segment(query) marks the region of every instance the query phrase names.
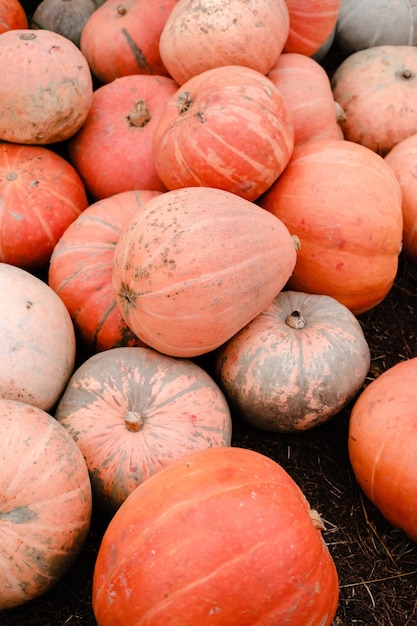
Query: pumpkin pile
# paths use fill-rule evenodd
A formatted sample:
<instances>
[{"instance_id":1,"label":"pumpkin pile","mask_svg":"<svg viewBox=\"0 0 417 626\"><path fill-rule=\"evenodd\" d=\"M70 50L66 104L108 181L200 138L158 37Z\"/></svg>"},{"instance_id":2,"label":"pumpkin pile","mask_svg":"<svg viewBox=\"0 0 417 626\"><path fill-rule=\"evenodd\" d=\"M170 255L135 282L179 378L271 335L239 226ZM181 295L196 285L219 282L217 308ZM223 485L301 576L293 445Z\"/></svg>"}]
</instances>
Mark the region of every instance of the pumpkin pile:
<instances>
[{"instance_id":1,"label":"pumpkin pile","mask_svg":"<svg viewBox=\"0 0 417 626\"><path fill-rule=\"evenodd\" d=\"M282 466L263 454L233 446L233 421L242 418L256 429L278 433L305 431L334 418L352 402L349 454L359 485L391 523L416 539L415 482L400 496L382 485L393 468L388 445L401 445L396 427L405 421L413 432L416 413L401 404L401 391L388 371L367 387L371 354L359 316L383 302L396 278L400 252L417 261L417 204L414 191L417 143L417 116L411 103L416 93L417 51L410 43L395 41L370 46L347 41L347 13L352 4L341 0L229 0L66 0L44 0L28 9L17 1L0 0L0 257L1 317L0 430L4 436L0 464L3 483L0 528L9 541L0 551L0 610L20 605L46 592L68 571L85 543L94 510L109 519L92 576L92 607L99 626L146 624L153 626L276 624L330 626L337 612L340 579L323 535L326 525ZM393 435L382 441L373 436L375 401L389 422L394 408ZM324 62L335 42L347 52L331 76ZM412 361L400 365L409 386L416 370ZM17 524L28 528L22 540Z\"/></svg>"}]
</instances>

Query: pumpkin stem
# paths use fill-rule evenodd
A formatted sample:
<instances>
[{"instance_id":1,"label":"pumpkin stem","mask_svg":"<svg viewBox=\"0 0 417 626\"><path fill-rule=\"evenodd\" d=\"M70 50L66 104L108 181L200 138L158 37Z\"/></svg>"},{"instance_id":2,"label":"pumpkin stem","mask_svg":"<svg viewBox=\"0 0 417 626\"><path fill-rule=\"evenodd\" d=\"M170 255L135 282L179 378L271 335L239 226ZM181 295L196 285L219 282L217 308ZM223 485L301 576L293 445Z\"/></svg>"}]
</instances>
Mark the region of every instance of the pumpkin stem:
<instances>
[{"instance_id":1,"label":"pumpkin stem","mask_svg":"<svg viewBox=\"0 0 417 626\"><path fill-rule=\"evenodd\" d=\"M182 92L178 95L177 102L177 109L179 114L182 115L186 113L192 105L192 101L189 96L191 94L187 91L183 92Z\"/></svg>"},{"instance_id":2,"label":"pumpkin stem","mask_svg":"<svg viewBox=\"0 0 417 626\"><path fill-rule=\"evenodd\" d=\"M125 424L127 429L132 432L137 432L143 428L144 422L143 417L138 413L136 411L128 410L125 419Z\"/></svg>"},{"instance_id":3,"label":"pumpkin stem","mask_svg":"<svg viewBox=\"0 0 417 626\"><path fill-rule=\"evenodd\" d=\"M286 319L285 321L288 326L294 329L300 329L304 328L306 322L305 320L299 311L293 311Z\"/></svg>"},{"instance_id":4,"label":"pumpkin stem","mask_svg":"<svg viewBox=\"0 0 417 626\"><path fill-rule=\"evenodd\" d=\"M127 8L122 4L121 4L117 6L116 10L118 15L122 16L126 15L127 11Z\"/></svg>"},{"instance_id":5,"label":"pumpkin stem","mask_svg":"<svg viewBox=\"0 0 417 626\"><path fill-rule=\"evenodd\" d=\"M146 125L150 121L151 117L149 110L146 103L144 99L140 99L136 101L128 116L128 119L131 125L137 127L142 127Z\"/></svg>"},{"instance_id":6,"label":"pumpkin stem","mask_svg":"<svg viewBox=\"0 0 417 626\"><path fill-rule=\"evenodd\" d=\"M325 530L325 526L323 521L320 515L317 510L311 509L310 508L309 513L310 517L314 526L317 530Z\"/></svg>"}]
</instances>

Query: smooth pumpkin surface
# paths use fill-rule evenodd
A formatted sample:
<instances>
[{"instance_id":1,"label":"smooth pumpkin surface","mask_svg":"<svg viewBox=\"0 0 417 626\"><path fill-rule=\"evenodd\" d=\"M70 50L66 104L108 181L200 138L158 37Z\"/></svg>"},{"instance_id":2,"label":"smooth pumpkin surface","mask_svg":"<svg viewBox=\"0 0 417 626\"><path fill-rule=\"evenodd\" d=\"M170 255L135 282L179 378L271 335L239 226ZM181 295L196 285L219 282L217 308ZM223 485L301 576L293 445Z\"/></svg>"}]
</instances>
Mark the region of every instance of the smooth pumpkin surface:
<instances>
[{"instance_id":1,"label":"smooth pumpkin surface","mask_svg":"<svg viewBox=\"0 0 417 626\"><path fill-rule=\"evenodd\" d=\"M19 0L0 0L0 34L9 30L18 29L23 29L28 28L28 19L25 10Z\"/></svg>"},{"instance_id":2,"label":"smooth pumpkin surface","mask_svg":"<svg viewBox=\"0 0 417 626\"><path fill-rule=\"evenodd\" d=\"M293 52L310 56L317 52L326 42L336 25L342 0L286 0L290 18L289 33L283 49L284 52Z\"/></svg>"},{"instance_id":3,"label":"smooth pumpkin surface","mask_svg":"<svg viewBox=\"0 0 417 626\"><path fill-rule=\"evenodd\" d=\"M180 84L203 72L220 66L231 65L245 66L266 74L278 58L283 48L289 32L289 15L285 0L252 0L248 3L237 0L179 0L167 19L161 34L159 45L161 57L170 75Z\"/></svg>"},{"instance_id":4,"label":"smooth pumpkin surface","mask_svg":"<svg viewBox=\"0 0 417 626\"><path fill-rule=\"evenodd\" d=\"M43 146L16 144L5 142L0 144L0 261L21 267L34 272L44 270L47 266L54 248L64 231L80 214L89 205L84 185L77 172L68 161L54 151Z\"/></svg>"},{"instance_id":5,"label":"smooth pumpkin surface","mask_svg":"<svg viewBox=\"0 0 417 626\"><path fill-rule=\"evenodd\" d=\"M59 296L64 303L70 314L76 330L78 339L88 354L116 347L144 344L130 329L125 322L117 305L112 283L112 272L115 249L122 232L126 228L148 200L162 192L133 190L116 194L92 204L73 222L67 228L54 248L50 261L48 272L48 284Z\"/></svg>"},{"instance_id":6,"label":"smooth pumpkin surface","mask_svg":"<svg viewBox=\"0 0 417 626\"><path fill-rule=\"evenodd\" d=\"M290 289L334 297L356 314L364 312L377 305L388 293L396 277L403 229L401 189L393 172L381 156L361 145L349 141L322 139L297 146L285 171L262 198L260 204L282 220L292 234L297 236L300 242L296 266L289 282Z\"/></svg>"},{"instance_id":7,"label":"smooth pumpkin surface","mask_svg":"<svg viewBox=\"0 0 417 626\"><path fill-rule=\"evenodd\" d=\"M287 164L293 150L294 134L292 119L282 95L270 80L258 71L243 66L222 66L204 72L188 80L168 101L155 129L153 137L153 154L156 171L168 189L199 185L227 190L250 200L255 200L277 179Z\"/></svg>"},{"instance_id":8,"label":"smooth pumpkin surface","mask_svg":"<svg viewBox=\"0 0 417 626\"><path fill-rule=\"evenodd\" d=\"M269 431L290 432L309 429L323 423L336 415L358 393L364 382L370 366L370 350L358 320L345 306L329 296L310 294L293 291L282 291L257 317L218 350L215 357L216 377L230 405L235 408L237 414L255 427Z\"/></svg>"},{"instance_id":9,"label":"smooth pumpkin surface","mask_svg":"<svg viewBox=\"0 0 417 626\"><path fill-rule=\"evenodd\" d=\"M91 73L86 59L74 43L62 35L48 30L18 29L4 32L0 39L0 140L26 144L48 144L65 141L77 131L85 121L92 99L93 90Z\"/></svg>"},{"instance_id":10,"label":"smooth pumpkin surface","mask_svg":"<svg viewBox=\"0 0 417 626\"><path fill-rule=\"evenodd\" d=\"M42 410L26 403L0 398L0 435L2 443L0 455L1 468L0 477L1 504L0 509L0 530L2 539L0 549L0 610L12 608L25 603L45 593L68 571L83 547L89 528L92 509L91 488L86 464L76 444L63 427L52 417Z\"/></svg>"},{"instance_id":11,"label":"smooth pumpkin surface","mask_svg":"<svg viewBox=\"0 0 417 626\"><path fill-rule=\"evenodd\" d=\"M93 0L42 0L36 8L31 18L31 22L30 26L35 29L39 28L46 29L56 32L70 39L75 45L80 46L80 41L81 33L88 19L97 8Z\"/></svg>"},{"instance_id":12,"label":"smooth pumpkin surface","mask_svg":"<svg viewBox=\"0 0 417 626\"><path fill-rule=\"evenodd\" d=\"M0 293L4 294L0 301L0 315L2 321L0 331L0 397L25 402L47 411L56 403L73 371L75 360L76 343L74 329L70 316L63 302L51 288L37 277L23 269L4 263L0 263Z\"/></svg>"},{"instance_id":13,"label":"smooth pumpkin surface","mask_svg":"<svg viewBox=\"0 0 417 626\"><path fill-rule=\"evenodd\" d=\"M253 203L227 191L205 187L190 187L167 192L149 200L140 213L123 232L116 247L113 271L113 287L124 319L133 332L147 345L172 356L188 357L201 355L219 346L232 336L269 304L286 283L296 263L296 248L288 230L281 221Z\"/></svg>"},{"instance_id":14,"label":"smooth pumpkin surface","mask_svg":"<svg viewBox=\"0 0 417 626\"><path fill-rule=\"evenodd\" d=\"M351 464L359 484L367 496L393 526L402 529L413 541L417 541L417 481L415 471L417 456L416 432L417 428L417 394L416 389L417 357L397 363L371 382L361 394L354 405L350 416L348 445Z\"/></svg>"},{"instance_id":15,"label":"smooth pumpkin surface","mask_svg":"<svg viewBox=\"0 0 417 626\"><path fill-rule=\"evenodd\" d=\"M346 116L340 123L346 139L359 143L384 156L400 141L417 132L417 114L415 106L415 96L417 85L417 47L410 45L381 45L354 52L341 63L333 74L331 82L334 98L341 106Z\"/></svg>"},{"instance_id":16,"label":"smooth pumpkin surface","mask_svg":"<svg viewBox=\"0 0 417 626\"><path fill-rule=\"evenodd\" d=\"M312 512L303 493L281 466L259 453L241 448L221 447L193 453L150 478L137 488L118 510L106 530L96 560L93 581L93 609L99 626L124 626L128 624L160 626L216 625L233 626L251 626L255 624L285 624L289 626L330 625L338 603L338 579L333 561L321 535L318 514Z\"/></svg>"},{"instance_id":17,"label":"smooth pumpkin surface","mask_svg":"<svg viewBox=\"0 0 417 626\"><path fill-rule=\"evenodd\" d=\"M209 447L230 445L232 424L229 407L221 391L212 378L201 368L191 361L166 356L146 347L126 347L112 349L90 357L73 374L59 402L55 416L75 440L83 455L90 473L93 493L100 508L113 514L135 488L154 474L189 453Z\"/></svg>"}]
</instances>

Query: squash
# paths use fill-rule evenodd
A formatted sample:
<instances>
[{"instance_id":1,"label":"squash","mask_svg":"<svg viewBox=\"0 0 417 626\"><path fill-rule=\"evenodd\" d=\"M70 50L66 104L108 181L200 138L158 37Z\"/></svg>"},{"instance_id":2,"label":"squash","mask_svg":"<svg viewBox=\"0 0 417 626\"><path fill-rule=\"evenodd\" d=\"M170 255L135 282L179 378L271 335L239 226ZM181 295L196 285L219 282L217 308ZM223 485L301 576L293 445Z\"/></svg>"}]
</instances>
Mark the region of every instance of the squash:
<instances>
[{"instance_id":1,"label":"squash","mask_svg":"<svg viewBox=\"0 0 417 626\"><path fill-rule=\"evenodd\" d=\"M164 76L138 75L132 75L119 78L96 89L88 115L82 127L68 142L68 149L70 161L79 173L91 197L95 199L102 199L117 193L130 190L152 190L165 191L166 189L156 172L153 160L152 147L153 134L167 102L177 90L178 86L172 79Z\"/></svg>"},{"instance_id":2,"label":"squash","mask_svg":"<svg viewBox=\"0 0 417 626\"><path fill-rule=\"evenodd\" d=\"M255 0L243 3L239 0L230 0L226 3L222 0L179 0L167 19L162 31L159 43L161 58L170 75L181 85L196 75L216 67L233 65L249 67L265 75L276 61L282 51L289 32L289 15L285 0Z\"/></svg>"},{"instance_id":3,"label":"squash","mask_svg":"<svg viewBox=\"0 0 417 626\"><path fill-rule=\"evenodd\" d=\"M93 74L99 83L109 83L116 78L133 74L169 75L161 59L159 47L159 40L164 25L177 0L105 0L94 12L87 21L81 34L80 49L87 60Z\"/></svg>"},{"instance_id":4,"label":"squash","mask_svg":"<svg viewBox=\"0 0 417 626\"><path fill-rule=\"evenodd\" d=\"M27 271L9 264L0 263L0 293L4 294L0 301L0 313L2 322L0 332L0 397L25 402L47 411L55 405L73 372L76 347L74 328L65 305L52 289L41 280Z\"/></svg>"},{"instance_id":5,"label":"squash","mask_svg":"<svg viewBox=\"0 0 417 626\"><path fill-rule=\"evenodd\" d=\"M98 552L94 570L92 603L98 626L120 626L128 624L151 624L155 626L187 626L191 624L229 626L251 626L255 624L286 624L290 626L313 624L330 626L338 603L338 578L334 563L320 532L323 525L317 512L311 510L303 492L280 465L260 453L241 448L213 447L187 456L143 482L126 500L109 523Z\"/></svg>"},{"instance_id":6,"label":"squash","mask_svg":"<svg viewBox=\"0 0 417 626\"><path fill-rule=\"evenodd\" d=\"M356 315L371 309L384 299L391 287L397 273L403 226L400 185L389 165L375 152L359 144L347 140L321 139L297 146L285 171L260 200L261 206L282 220L292 234L298 237L300 244L296 266L287 286L293 290L332 296L346 306Z\"/></svg>"},{"instance_id":7,"label":"squash","mask_svg":"<svg viewBox=\"0 0 417 626\"><path fill-rule=\"evenodd\" d=\"M331 80L333 95L344 111L345 116L341 123L345 139L359 143L384 156L400 141L417 132L417 114L415 104L417 81L417 46L382 45L358 51L348 56L337 68Z\"/></svg>"},{"instance_id":8,"label":"squash","mask_svg":"<svg viewBox=\"0 0 417 626\"><path fill-rule=\"evenodd\" d=\"M113 271L113 287L123 317L130 328L147 345L170 356L187 357L200 356L218 347L232 336L269 304L286 283L296 263L296 248L290 233L281 221L253 203L227 191L206 187L192 187L166 192L148 200L139 214L122 233L115 251Z\"/></svg>"},{"instance_id":9,"label":"squash","mask_svg":"<svg viewBox=\"0 0 417 626\"><path fill-rule=\"evenodd\" d=\"M0 240L0 261L21 267L32 272L39 272L46 269L55 245L65 230L89 204L82 180L70 163L56 152L43 146L5 143L0 143L0 217L1 221Z\"/></svg>"},{"instance_id":10,"label":"squash","mask_svg":"<svg viewBox=\"0 0 417 626\"><path fill-rule=\"evenodd\" d=\"M0 398L0 435L2 442L0 461L0 488L2 499L0 518L0 529L2 540L0 550L0 611L24 604L45 593L55 585L70 568L78 556L85 542L89 528L92 510L91 488L87 468L81 453L72 438L54 418L42 410L23 402Z\"/></svg>"},{"instance_id":11,"label":"squash","mask_svg":"<svg viewBox=\"0 0 417 626\"><path fill-rule=\"evenodd\" d=\"M289 161L294 146L294 131L291 117L282 95L267 77L255 70L241 66L223 66L203 72L187 81L168 101L154 131L153 140L153 154L156 171L167 188L174 189L190 186L216 187L234 193L252 201L258 198L280 175Z\"/></svg>"},{"instance_id":12,"label":"squash","mask_svg":"<svg viewBox=\"0 0 417 626\"><path fill-rule=\"evenodd\" d=\"M417 541L417 482L415 470L417 459L417 393L416 389L417 369L417 356L391 366L369 384L356 401L350 413L348 447L351 464L358 483L368 498L379 510L392 526L402 529L413 541Z\"/></svg>"},{"instance_id":13,"label":"squash","mask_svg":"<svg viewBox=\"0 0 417 626\"><path fill-rule=\"evenodd\" d=\"M336 26L340 8L341 0L286 0L290 19L288 36L283 49L284 52L293 52L310 56L317 52L327 40Z\"/></svg>"},{"instance_id":14,"label":"squash","mask_svg":"<svg viewBox=\"0 0 417 626\"><path fill-rule=\"evenodd\" d=\"M234 412L253 426L267 431L292 432L309 429L325 422L339 413L361 389L370 367L370 350L358 320L345 306L329 296L309 294L287 290L281 292L254 320L217 350L214 361L217 380Z\"/></svg>"},{"instance_id":15,"label":"squash","mask_svg":"<svg viewBox=\"0 0 417 626\"><path fill-rule=\"evenodd\" d=\"M5 32L0 38L0 140L26 144L49 144L64 141L74 134L84 122L91 104L93 91L91 74L87 61L75 44L62 35L48 30L18 29Z\"/></svg>"},{"instance_id":16,"label":"squash","mask_svg":"<svg viewBox=\"0 0 417 626\"><path fill-rule=\"evenodd\" d=\"M90 474L94 499L100 509L113 515L133 490L155 473L191 452L209 447L230 445L232 427L230 411L224 396L212 378L199 366L192 361L165 356L147 347L121 347L102 352L87 359L73 374L57 406L55 417L75 440L85 459Z\"/></svg>"},{"instance_id":17,"label":"squash","mask_svg":"<svg viewBox=\"0 0 417 626\"><path fill-rule=\"evenodd\" d=\"M56 32L70 39L75 45L80 46L80 41L81 33L88 19L97 8L92 0L41 0L31 18L30 28L35 29L41 28Z\"/></svg>"},{"instance_id":18,"label":"squash","mask_svg":"<svg viewBox=\"0 0 417 626\"><path fill-rule=\"evenodd\" d=\"M48 270L48 284L60 297L71 315L80 345L87 354L122 346L143 345L126 324L117 305L112 283L112 272L115 249L122 232L139 212L146 201L162 192L133 190L114 195L92 204L67 228L53 250Z\"/></svg>"},{"instance_id":19,"label":"squash","mask_svg":"<svg viewBox=\"0 0 417 626\"><path fill-rule=\"evenodd\" d=\"M403 228L403 250L405 255L413 262L417 262L417 181L416 177L417 165L417 134L414 134L401 141L392 148L385 156L385 160L392 169L398 180L401 188L402 196Z\"/></svg>"},{"instance_id":20,"label":"squash","mask_svg":"<svg viewBox=\"0 0 417 626\"><path fill-rule=\"evenodd\" d=\"M343 132L339 123L343 117L343 113L338 105L334 100L330 80L324 68L312 58L299 53L282 53L267 75L267 76L279 90L291 115L294 129L294 146L316 138L343 139Z\"/></svg>"},{"instance_id":21,"label":"squash","mask_svg":"<svg viewBox=\"0 0 417 626\"><path fill-rule=\"evenodd\" d=\"M24 8L19 0L0 0L0 34L9 30L22 29L28 28L28 19Z\"/></svg>"}]
</instances>

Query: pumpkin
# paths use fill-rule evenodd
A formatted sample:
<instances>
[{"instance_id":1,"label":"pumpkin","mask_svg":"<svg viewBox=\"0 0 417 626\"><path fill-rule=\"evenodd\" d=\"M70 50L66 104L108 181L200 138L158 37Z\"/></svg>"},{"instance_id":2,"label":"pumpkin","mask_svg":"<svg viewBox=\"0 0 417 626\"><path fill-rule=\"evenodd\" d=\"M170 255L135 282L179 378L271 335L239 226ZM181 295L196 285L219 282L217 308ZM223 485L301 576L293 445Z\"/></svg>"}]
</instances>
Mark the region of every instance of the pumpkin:
<instances>
[{"instance_id":1,"label":"pumpkin","mask_svg":"<svg viewBox=\"0 0 417 626\"><path fill-rule=\"evenodd\" d=\"M340 123L346 139L359 143L384 156L392 147L410 135L417 133L417 116L415 104L415 97L417 81L417 50L416 46L382 45L355 52L350 55L339 65L334 73L331 81L334 98L344 110L345 118Z\"/></svg>"},{"instance_id":2,"label":"pumpkin","mask_svg":"<svg viewBox=\"0 0 417 626\"><path fill-rule=\"evenodd\" d=\"M291 432L309 429L325 422L339 413L359 391L365 381L370 365L370 351L361 326L355 316L343 305L330 296L310 294L287 290L282 292L252 321L218 350L215 357L216 377L230 405L235 408L236 414L254 426L267 431Z\"/></svg>"},{"instance_id":3,"label":"pumpkin","mask_svg":"<svg viewBox=\"0 0 417 626\"><path fill-rule=\"evenodd\" d=\"M167 190L155 171L152 150L152 139L155 128L167 102L177 90L178 86L172 79L164 76L132 75L119 78L96 89L86 121L81 128L68 142L69 159L80 175L91 197L99 199L128 190Z\"/></svg>"},{"instance_id":4,"label":"pumpkin","mask_svg":"<svg viewBox=\"0 0 417 626\"><path fill-rule=\"evenodd\" d=\"M417 462L417 444L416 440L417 422L417 394L416 390L417 368L417 356L391 366L369 384L356 401L350 413L348 447L351 464L358 483L368 498L394 527L402 529L413 541L417 541L417 481L414 470Z\"/></svg>"},{"instance_id":5,"label":"pumpkin","mask_svg":"<svg viewBox=\"0 0 417 626\"><path fill-rule=\"evenodd\" d=\"M42 0L33 14L30 25L32 29L42 28L56 32L66 37L79 47L81 33L88 19L97 8L92 0Z\"/></svg>"},{"instance_id":6,"label":"pumpkin","mask_svg":"<svg viewBox=\"0 0 417 626\"><path fill-rule=\"evenodd\" d=\"M417 166L417 134L414 134L401 141L392 148L385 156L385 160L392 169L398 180L401 188L402 196L403 226L403 250L405 255L413 262L417 262L417 182L416 178Z\"/></svg>"},{"instance_id":7,"label":"pumpkin","mask_svg":"<svg viewBox=\"0 0 417 626\"><path fill-rule=\"evenodd\" d=\"M204 187L192 187L166 192L148 200L141 211L124 230L116 247L113 270L113 286L122 315L129 327L147 345L170 356L187 357L200 356L218 347L232 336L269 304L286 283L296 263L296 248L289 231L281 221L253 203L227 191Z\"/></svg>"},{"instance_id":8,"label":"pumpkin","mask_svg":"<svg viewBox=\"0 0 417 626\"><path fill-rule=\"evenodd\" d=\"M87 21L81 34L80 45L81 50L87 60L92 72L100 83L108 83L116 78L133 74L140 74L169 75L160 57L159 42L161 32L168 16L176 4L176 0L106 0L94 12Z\"/></svg>"},{"instance_id":9,"label":"pumpkin","mask_svg":"<svg viewBox=\"0 0 417 626\"><path fill-rule=\"evenodd\" d=\"M65 158L44 146L17 144L5 142L0 144L0 216L1 220L0 243L0 261L21 267L30 271L37 272L46 268L55 245L65 230L88 205L85 188L77 172Z\"/></svg>"},{"instance_id":10,"label":"pumpkin","mask_svg":"<svg viewBox=\"0 0 417 626\"><path fill-rule=\"evenodd\" d=\"M75 44L62 35L48 30L18 29L3 33L0 39L0 140L26 144L47 144L64 141L76 132L85 120L92 101L92 78L87 61Z\"/></svg>"},{"instance_id":11,"label":"pumpkin","mask_svg":"<svg viewBox=\"0 0 417 626\"><path fill-rule=\"evenodd\" d=\"M126 500L109 523L98 552L94 570L92 603L98 626L119 626L127 624L151 624L155 626L185 626L190 624L232 626L247 626L255 624L285 624L292 626L310 624L330 625L338 603L338 580L335 566L321 535L323 525L317 512L311 510L303 492L280 465L260 453L241 448L215 447L189 455L157 473L139 486Z\"/></svg>"},{"instance_id":12,"label":"pumpkin","mask_svg":"<svg viewBox=\"0 0 417 626\"><path fill-rule=\"evenodd\" d=\"M356 315L371 309L384 299L393 284L397 272L403 227L400 186L392 170L382 157L362 145L347 140L321 139L297 146L285 171L261 199L260 205L282 220L292 234L298 237L300 244L296 266L287 286L293 290L332 296L346 306Z\"/></svg>"},{"instance_id":13,"label":"pumpkin","mask_svg":"<svg viewBox=\"0 0 417 626\"><path fill-rule=\"evenodd\" d=\"M397 0L393 2L389 0L366 0L366 3L361 0L342 0L337 21L335 40L340 49L349 52L355 52L359 50L381 45L417 45L417 15L416 11L417 3L413 0Z\"/></svg>"},{"instance_id":14,"label":"pumpkin","mask_svg":"<svg viewBox=\"0 0 417 626\"><path fill-rule=\"evenodd\" d=\"M216 67L233 65L249 67L263 74L267 73L281 53L289 32L289 16L285 0L255 0L243 3L239 0L230 0L226 3L222 0L179 0L167 19L161 34L159 45L162 60L170 75L180 84L205 71Z\"/></svg>"},{"instance_id":15,"label":"pumpkin","mask_svg":"<svg viewBox=\"0 0 417 626\"><path fill-rule=\"evenodd\" d=\"M28 21L24 7L18 0L0 0L0 34L9 30L22 29L28 28Z\"/></svg>"},{"instance_id":16,"label":"pumpkin","mask_svg":"<svg viewBox=\"0 0 417 626\"><path fill-rule=\"evenodd\" d=\"M296 145L312 139L323 138L343 139L343 132L338 121L344 117L337 104L334 100L329 77L323 67L314 59L305 55L297 53L283 53L267 75L281 93L291 115L294 129L294 144Z\"/></svg>"},{"instance_id":17,"label":"pumpkin","mask_svg":"<svg viewBox=\"0 0 417 626\"><path fill-rule=\"evenodd\" d=\"M0 332L0 397L26 402L46 411L50 410L58 400L74 369L76 346L74 328L65 305L50 287L37 277L23 269L4 263L0 263L0 293L4 294L0 301L0 313L2 322Z\"/></svg>"},{"instance_id":18,"label":"pumpkin","mask_svg":"<svg viewBox=\"0 0 417 626\"><path fill-rule=\"evenodd\" d=\"M286 0L290 20L289 23L289 33L283 49L284 52L293 52L306 55L311 56L319 50L332 34L333 30L336 26L340 8L341 0Z\"/></svg>"},{"instance_id":19,"label":"pumpkin","mask_svg":"<svg viewBox=\"0 0 417 626\"><path fill-rule=\"evenodd\" d=\"M135 488L155 473L191 452L209 447L230 445L232 428L230 410L224 396L212 378L199 366L191 361L163 355L147 347L121 347L102 352L87 359L73 374L59 402L55 415L79 446L89 470L95 500L101 509L113 514Z\"/></svg>"},{"instance_id":20,"label":"pumpkin","mask_svg":"<svg viewBox=\"0 0 417 626\"><path fill-rule=\"evenodd\" d=\"M190 79L169 99L154 131L153 138L153 154L156 171L168 189L199 185L227 190L250 200L255 200L275 181L285 168L292 153L294 142L294 132L292 120L282 95L267 77L255 70L241 66L223 66L206 71Z\"/></svg>"},{"instance_id":21,"label":"pumpkin","mask_svg":"<svg viewBox=\"0 0 417 626\"><path fill-rule=\"evenodd\" d=\"M143 345L126 324L117 305L112 283L112 272L115 249L122 232L139 212L146 201L162 192L133 190L114 195L92 204L67 228L53 250L48 270L48 285L60 296L71 316L80 344L88 354L116 347L124 346Z\"/></svg>"},{"instance_id":22,"label":"pumpkin","mask_svg":"<svg viewBox=\"0 0 417 626\"><path fill-rule=\"evenodd\" d=\"M0 436L3 443L0 458L0 483L1 499L0 528L2 539L0 550L0 611L21 605L45 593L62 578L72 565L83 547L89 529L92 509L91 488L87 468L81 453L72 438L56 420L41 409L22 402L0 398Z\"/></svg>"}]
</instances>

